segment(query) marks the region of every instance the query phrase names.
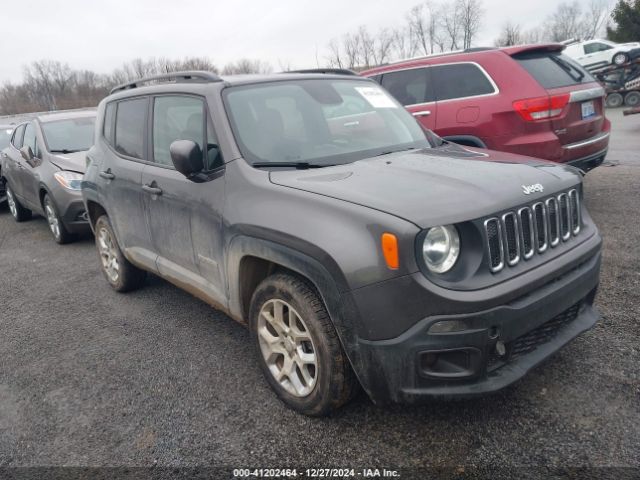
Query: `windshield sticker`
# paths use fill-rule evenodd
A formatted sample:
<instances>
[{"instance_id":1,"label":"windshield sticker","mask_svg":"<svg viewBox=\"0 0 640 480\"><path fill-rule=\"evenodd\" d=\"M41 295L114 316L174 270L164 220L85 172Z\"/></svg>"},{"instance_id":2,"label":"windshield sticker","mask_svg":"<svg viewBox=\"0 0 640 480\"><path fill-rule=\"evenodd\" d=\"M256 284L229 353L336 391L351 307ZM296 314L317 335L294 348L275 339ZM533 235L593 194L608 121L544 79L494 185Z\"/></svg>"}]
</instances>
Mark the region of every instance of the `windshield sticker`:
<instances>
[{"instance_id":1,"label":"windshield sticker","mask_svg":"<svg viewBox=\"0 0 640 480\"><path fill-rule=\"evenodd\" d=\"M377 87L356 87L355 89L369 102L372 107L377 108L398 108L398 105L381 89Z\"/></svg>"}]
</instances>

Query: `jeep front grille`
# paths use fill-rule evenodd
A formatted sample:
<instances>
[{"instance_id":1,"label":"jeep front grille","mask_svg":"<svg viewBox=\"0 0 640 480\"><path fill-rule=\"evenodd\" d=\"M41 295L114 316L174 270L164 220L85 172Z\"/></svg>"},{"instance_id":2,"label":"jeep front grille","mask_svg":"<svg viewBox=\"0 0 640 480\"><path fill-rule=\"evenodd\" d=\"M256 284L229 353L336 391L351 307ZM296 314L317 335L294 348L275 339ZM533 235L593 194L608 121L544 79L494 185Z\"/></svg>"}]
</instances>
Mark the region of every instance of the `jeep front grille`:
<instances>
[{"instance_id":1,"label":"jeep front grille","mask_svg":"<svg viewBox=\"0 0 640 480\"><path fill-rule=\"evenodd\" d=\"M577 189L573 189L567 193L562 193L531 205L520 208L517 212L509 211L498 217L493 217L484 221L484 226L487 243L487 255L491 271L495 273L501 271L505 265L514 266L523 260L527 260L533 257L535 253L541 254L549 247L557 247L561 241L566 242L579 233L581 226L580 204L579 195Z\"/></svg>"}]
</instances>

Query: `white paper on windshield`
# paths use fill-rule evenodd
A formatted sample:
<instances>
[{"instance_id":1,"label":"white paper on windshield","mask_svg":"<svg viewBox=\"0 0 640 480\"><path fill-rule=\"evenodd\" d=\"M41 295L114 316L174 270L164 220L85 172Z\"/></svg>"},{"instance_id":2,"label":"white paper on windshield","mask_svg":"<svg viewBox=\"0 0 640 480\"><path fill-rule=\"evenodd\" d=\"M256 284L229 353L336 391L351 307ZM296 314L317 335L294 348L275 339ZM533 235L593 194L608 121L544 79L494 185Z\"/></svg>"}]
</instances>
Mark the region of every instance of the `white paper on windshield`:
<instances>
[{"instance_id":1,"label":"white paper on windshield","mask_svg":"<svg viewBox=\"0 0 640 480\"><path fill-rule=\"evenodd\" d=\"M356 87L355 89L369 102L372 107L377 108L398 108L398 105L390 98L388 94L381 89L377 87L371 87Z\"/></svg>"}]
</instances>

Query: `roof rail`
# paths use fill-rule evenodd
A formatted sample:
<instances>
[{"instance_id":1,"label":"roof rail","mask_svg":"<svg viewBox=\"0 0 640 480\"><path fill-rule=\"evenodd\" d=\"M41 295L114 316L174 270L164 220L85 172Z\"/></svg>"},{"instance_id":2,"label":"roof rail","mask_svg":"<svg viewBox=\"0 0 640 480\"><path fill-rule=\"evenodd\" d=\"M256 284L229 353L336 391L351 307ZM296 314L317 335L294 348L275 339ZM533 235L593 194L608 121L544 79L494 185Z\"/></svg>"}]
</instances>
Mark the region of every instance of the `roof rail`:
<instances>
[{"instance_id":1,"label":"roof rail","mask_svg":"<svg viewBox=\"0 0 640 480\"><path fill-rule=\"evenodd\" d=\"M280 73L294 73L315 74L313 73L320 74L326 74L349 75L356 76L358 75L355 71L347 69L337 68L318 68L316 69L307 69L286 71Z\"/></svg>"},{"instance_id":2,"label":"roof rail","mask_svg":"<svg viewBox=\"0 0 640 480\"><path fill-rule=\"evenodd\" d=\"M110 94L126 90L140 87L143 84L153 82L168 82L180 83L193 82L204 83L221 82L222 80L219 76L211 72L205 71L183 71L179 72L174 72L147 77L142 78L116 86L110 92Z\"/></svg>"}]
</instances>

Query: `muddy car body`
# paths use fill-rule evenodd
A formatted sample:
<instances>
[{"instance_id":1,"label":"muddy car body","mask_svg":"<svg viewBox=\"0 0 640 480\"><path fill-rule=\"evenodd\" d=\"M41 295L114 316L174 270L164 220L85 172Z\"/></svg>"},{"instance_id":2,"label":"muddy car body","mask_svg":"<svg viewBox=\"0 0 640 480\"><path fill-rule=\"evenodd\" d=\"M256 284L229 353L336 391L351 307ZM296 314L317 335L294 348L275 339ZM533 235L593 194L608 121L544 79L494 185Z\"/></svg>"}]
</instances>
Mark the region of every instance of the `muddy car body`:
<instances>
[{"instance_id":1,"label":"muddy car body","mask_svg":"<svg viewBox=\"0 0 640 480\"><path fill-rule=\"evenodd\" d=\"M457 397L489 393L508 385L597 321L593 301L598 283L601 238L582 203L582 176L578 169L536 159L449 144L421 128L404 108L372 81L352 76L307 73L219 78L211 74L189 72L148 87L141 81L116 90L99 105L95 145L89 152L90 163L83 182L83 193L106 278L117 291L140 287L146 271L154 272L251 327L261 364L268 382L288 405L311 416L325 414L348 401L359 383L375 402L414 402L433 397Z\"/></svg>"}]
</instances>

